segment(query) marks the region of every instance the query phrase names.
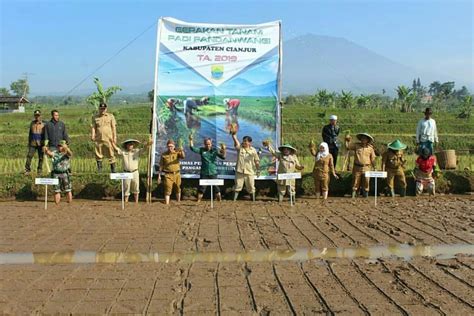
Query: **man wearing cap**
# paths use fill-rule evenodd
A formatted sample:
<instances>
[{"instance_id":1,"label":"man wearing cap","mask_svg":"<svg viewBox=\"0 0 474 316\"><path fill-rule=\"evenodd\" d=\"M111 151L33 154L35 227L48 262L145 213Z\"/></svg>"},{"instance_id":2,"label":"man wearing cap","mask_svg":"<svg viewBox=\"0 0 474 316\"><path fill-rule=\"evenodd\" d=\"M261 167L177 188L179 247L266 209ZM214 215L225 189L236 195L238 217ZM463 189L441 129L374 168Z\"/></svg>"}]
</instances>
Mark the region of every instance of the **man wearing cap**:
<instances>
[{"instance_id":1,"label":"man wearing cap","mask_svg":"<svg viewBox=\"0 0 474 316\"><path fill-rule=\"evenodd\" d=\"M70 144L70 140L64 122L59 120L59 114L58 110L52 110L51 113L52 118L45 126L44 133L45 145L48 149L53 150L57 150L58 144L59 146L60 141L65 140L66 144Z\"/></svg>"},{"instance_id":2,"label":"man wearing cap","mask_svg":"<svg viewBox=\"0 0 474 316\"><path fill-rule=\"evenodd\" d=\"M42 173L42 169L44 153L43 151L44 139L44 124L41 117L41 110L34 110L34 120L30 124L28 142L28 150L27 157L25 165L25 174L29 174L31 171L31 162L34 155L36 151L38 154L38 162L37 173L40 174Z\"/></svg>"},{"instance_id":3,"label":"man wearing cap","mask_svg":"<svg viewBox=\"0 0 474 316\"><path fill-rule=\"evenodd\" d=\"M404 169L406 161L404 157L403 151L407 146L397 139L387 145L388 149L382 156L382 171L387 171L387 184L390 190L390 194L393 198L395 195L394 184L394 180L398 181L401 187L400 196L404 197L406 194L406 182Z\"/></svg>"},{"instance_id":4,"label":"man wearing cap","mask_svg":"<svg viewBox=\"0 0 474 316\"><path fill-rule=\"evenodd\" d=\"M230 133L234 142L234 146L237 152L237 160L235 170L234 202L236 201L240 192L243 188L244 184L248 193L252 194L252 200L255 201L255 176L259 174L259 166L260 162L258 154L256 150L252 145L252 138L249 136L244 136L241 144L237 137L237 132L235 125L231 125Z\"/></svg>"},{"instance_id":5,"label":"man wearing cap","mask_svg":"<svg viewBox=\"0 0 474 316\"><path fill-rule=\"evenodd\" d=\"M180 164L179 160L183 159L185 158L185 154L180 141L178 150L175 150L175 142L171 139L167 141L167 151L163 152L161 156L159 164L158 177L158 182L161 182L161 173L164 173L164 179L163 183L165 200L165 204L169 205L171 195L174 188L176 196L177 201L180 202L181 196L181 185Z\"/></svg>"},{"instance_id":6,"label":"man wearing cap","mask_svg":"<svg viewBox=\"0 0 474 316\"><path fill-rule=\"evenodd\" d=\"M331 115L329 124L324 126L322 130L322 137L324 142L328 144L329 149L329 153L332 155L334 163L334 164L335 169L337 165L338 149L339 145L337 140L340 130L339 126L337 124L337 119L338 119L336 115Z\"/></svg>"},{"instance_id":7,"label":"man wearing cap","mask_svg":"<svg viewBox=\"0 0 474 316\"><path fill-rule=\"evenodd\" d=\"M424 113L425 117L418 122L416 133L416 142L418 145L418 153L420 154L423 148L427 148L430 150L430 154L433 154L433 149L434 143L438 143L438 134L437 130L436 121L433 119L431 117L433 113L432 108L426 108Z\"/></svg>"},{"instance_id":8,"label":"man wearing cap","mask_svg":"<svg viewBox=\"0 0 474 316\"><path fill-rule=\"evenodd\" d=\"M93 116L91 128L91 139L95 144L95 155L97 164L97 168L100 173L102 170L102 160L104 157L108 157L111 171L113 174L115 171L115 161L114 146L117 140L116 131L116 122L113 114L107 112L107 104L103 102L99 106L99 113Z\"/></svg>"},{"instance_id":9,"label":"man wearing cap","mask_svg":"<svg viewBox=\"0 0 474 316\"><path fill-rule=\"evenodd\" d=\"M356 135L356 136L360 142L351 144L351 138L348 134L345 139L345 145L347 150L354 150L355 154L354 159L354 163L352 171L352 198L355 198L358 190L362 183L363 189L363 196L368 198L369 186L369 178L365 178L365 172L369 171L373 168L375 168L375 153L374 148L371 144L375 141L372 136L366 133L360 133Z\"/></svg>"}]
</instances>

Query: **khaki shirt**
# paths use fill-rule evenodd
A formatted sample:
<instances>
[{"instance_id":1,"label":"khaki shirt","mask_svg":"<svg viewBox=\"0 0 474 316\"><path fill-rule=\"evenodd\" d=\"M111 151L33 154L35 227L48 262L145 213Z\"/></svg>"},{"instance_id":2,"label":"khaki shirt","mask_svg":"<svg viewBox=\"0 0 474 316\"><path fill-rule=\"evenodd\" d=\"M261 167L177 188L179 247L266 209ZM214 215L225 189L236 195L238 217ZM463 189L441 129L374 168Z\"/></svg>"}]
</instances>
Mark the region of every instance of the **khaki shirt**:
<instances>
[{"instance_id":1,"label":"khaki shirt","mask_svg":"<svg viewBox=\"0 0 474 316\"><path fill-rule=\"evenodd\" d=\"M139 169L139 156L142 150L143 149L134 149L130 151L123 151L119 149L118 150L118 154L122 156L123 158L123 168L125 172L133 172Z\"/></svg>"},{"instance_id":2,"label":"khaki shirt","mask_svg":"<svg viewBox=\"0 0 474 316\"><path fill-rule=\"evenodd\" d=\"M363 147L361 143L354 143L356 144L351 144L346 148L349 150L354 150L355 154L354 165L359 166L359 167L372 165L372 164L375 160L375 152L372 146L370 145L364 146Z\"/></svg>"},{"instance_id":3,"label":"khaki shirt","mask_svg":"<svg viewBox=\"0 0 474 316\"><path fill-rule=\"evenodd\" d=\"M328 154L327 156L316 161L316 159L314 165L313 172L317 173L318 174L328 174L329 172L334 173L334 169L333 158L331 154Z\"/></svg>"},{"instance_id":4,"label":"khaki shirt","mask_svg":"<svg viewBox=\"0 0 474 316\"><path fill-rule=\"evenodd\" d=\"M403 168L406 161L404 158L403 152L401 151L396 152L389 150L383 154L382 159L382 168L385 169L396 169Z\"/></svg>"},{"instance_id":5,"label":"khaki shirt","mask_svg":"<svg viewBox=\"0 0 474 316\"><path fill-rule=\"evenodd\" d=\"M179 160L185 158L185 153L181 150L176 150L178 151L171 152L167 151L167 152L162 153L160 161L160 169L165 172L179 172L180 170L180 165Z\"/></svg>"},{"instance_id":6,"label":"khaki shirt","mask_svg":"<svg viewBox=\"0 0 474 316\"><path fill-rule=\"evenodd\" d=\"M243 148L242 146L236 146L237 151L237 155L236 172L251 175L255 175L257 170L256 169L256 162L259 162L259 157L257 152L255 148L251 147L247 148Z\"/></svg>"},{"instance_id":7,"label":"khaki shirt","mask_svg":"<svg viewBox=\"0 0 474 316\"><path fill-rule=\"evenodd\" d=\"M93 116L92 122L92 126L95 130L96 135L95 136L95 141L109 141L113 140L113 135L112 131L115 130L116 122L113 114L107 113L102 114L104 115L97 114Z\"/></svg>"}]
</instances>

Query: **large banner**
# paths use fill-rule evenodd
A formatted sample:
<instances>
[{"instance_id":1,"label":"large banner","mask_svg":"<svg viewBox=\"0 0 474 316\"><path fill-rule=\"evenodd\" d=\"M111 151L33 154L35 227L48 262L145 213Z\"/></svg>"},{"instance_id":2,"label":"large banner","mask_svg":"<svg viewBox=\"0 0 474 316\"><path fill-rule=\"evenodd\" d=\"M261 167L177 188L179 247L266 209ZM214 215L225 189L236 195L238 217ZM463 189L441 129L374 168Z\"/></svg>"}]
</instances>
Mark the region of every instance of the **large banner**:
<instances>
[{"instance_id":1,"label":"large banner","mask_svg":"<svg viewBox=\"0 0 474 316\"><path fill-rule=\"evenodd\" d=\"M193 134L195 147L201 147L205 138L211 138L218 148L222 142L227 146L227 159L218 163L219 178L233 178L235 172L236 154L229 131L231 127L237 129L239 141L246 135L253 137L253 146L259 151L261 162L261 178L272 178L275 173L275 163L268 151L263 148L262 141L270 140L277 147L280 139L280 113L279 100L281 61L281 52L280 21L254 25L230 25L189 23L170 18L162 18L159 22L157 46L153 135L155 135L152 156L152 165L157 169L160 153L166 150L166 141L172 139L185 148L186 157L181 163L181 176L190 178L199 177L200 169L200 156L189 149L188 135Z\"/></svg>"}]
</instances>

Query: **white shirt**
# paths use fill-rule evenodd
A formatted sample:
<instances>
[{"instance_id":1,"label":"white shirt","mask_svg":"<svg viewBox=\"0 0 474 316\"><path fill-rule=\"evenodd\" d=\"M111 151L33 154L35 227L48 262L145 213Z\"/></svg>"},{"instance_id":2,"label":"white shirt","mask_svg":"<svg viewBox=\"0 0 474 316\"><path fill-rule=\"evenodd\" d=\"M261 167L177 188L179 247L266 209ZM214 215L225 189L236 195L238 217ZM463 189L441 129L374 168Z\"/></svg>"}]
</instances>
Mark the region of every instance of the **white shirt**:
<instances>
[{"instance_id":1,"label":"white shirt","mask_svg":"<svg viewBox=\"0 0 474 316\"><path fill-rule=\"evenodd\" d=\"M424 118L418 122L416 134L416 139L417 143L429 141L432 142L438 142L438 137L437 128L435 120L431 118L427 120Z\"/></svg>"}]
</instances>

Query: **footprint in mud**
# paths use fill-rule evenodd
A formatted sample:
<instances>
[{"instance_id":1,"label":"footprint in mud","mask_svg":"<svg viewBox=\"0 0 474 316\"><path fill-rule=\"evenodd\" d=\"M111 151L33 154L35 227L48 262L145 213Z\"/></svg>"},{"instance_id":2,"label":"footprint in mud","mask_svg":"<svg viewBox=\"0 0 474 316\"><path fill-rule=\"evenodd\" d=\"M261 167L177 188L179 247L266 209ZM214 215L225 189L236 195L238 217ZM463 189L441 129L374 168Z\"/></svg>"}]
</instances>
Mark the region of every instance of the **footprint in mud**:
<instances>
[{"instance_id":1,"label":"footprint in mud","mask_svg":"<svg viewBox=\"0 0 474 316\"><path fill-rule=\"evenodd\" d=\"M274 293L278 292L278 286L274 284L270 284L264 283L265 284L260 284L260 288L265 291L269 293Z\"/></svg>"},{"instance_id":2,"label":"footprint in mud","mask_svg":"<svg viewBox=\"0 0 474 316\"><path fill-rule=\"evenodd\" d=\"M209 240L208 240L205 238L196 238L197 242L200 247L206 247L211 243L213 242Z\"/></svg>"}]
</instances>

